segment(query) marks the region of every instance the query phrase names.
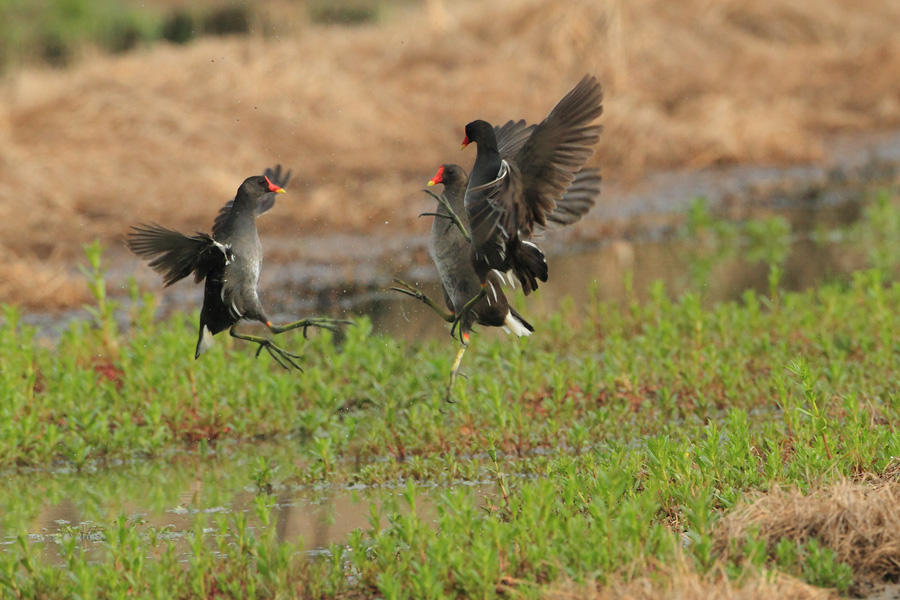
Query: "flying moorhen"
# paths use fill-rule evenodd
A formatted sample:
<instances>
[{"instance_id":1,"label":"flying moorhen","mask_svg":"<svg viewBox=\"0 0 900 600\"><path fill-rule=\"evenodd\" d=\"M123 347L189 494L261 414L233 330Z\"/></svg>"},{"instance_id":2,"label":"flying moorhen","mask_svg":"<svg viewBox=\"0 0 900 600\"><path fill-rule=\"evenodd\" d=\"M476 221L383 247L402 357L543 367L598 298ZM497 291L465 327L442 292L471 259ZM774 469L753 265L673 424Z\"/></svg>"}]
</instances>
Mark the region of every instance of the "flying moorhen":
<instances>
[{"instance_id":1,"label":"flying moorhen","mask_svg":"<svg viewBox=\"0 0 900 600\"><path fill-rule=\"evenodd\" d=\"M443 184L444 190L442 198L432 194L440 203L436 213L427 213L435 216L428 244L430 254L437 268L448 313L443 310L430 298L419 290L400 280L394 279L398 286L392 289L419 299L434 310L446 321L452 323L456 318L455 313L480 291L481 283L472 262L471 242L466 232L468 221L464 208L464 197L469 177L461 166L444 164L427 185ZM508 282L514 286L514 279L492 269L486 276L487 293L476 302L460 321L459 330L462 344L454 360L446 395L449 400L462 358L469 342L469 333L475 323L486 326L499 327L520 337L529 335L535 330L508 302L500 284ZM586 169L579 172L552 214L547 217L547 227L561 227L578 221L594 204L600 192L600 176L598 170ZM503 128L498 128L498 138L504 142L511 140L509 133L524 130L524 121L507 123Z\"/></svg>"},{"instance_id":2,"label":"flying moorhen","mask_svg":"<svg viewBox=\"0 0 900 600\"><path fill-rule=\"evenodd\" d=\"M305 336L309 327L319 327L334 330L345 321L328 318L308 318L283 326L272 325L258 297L257 287L262 259L262 249L257 232L256 217L274 206L275 193L284 193L284 187L290 179L290 170L283 177L280 164L274 170L267 169L264 175L248 177L240 186L235 197L222 208L216 218L210 235L203 233L187 236L154 224L133 227L126 241L128 248L141 258L150 259L149 266L163 277L166 287L192 274L197 284L205 279L204 303L201 310L199 336L195 353L195 359L212 346L214 335L228 328L231 336L258 344L257 357L264 348L281 367L301 369L296 361L300 356L284 350L268 339L236 332L236 326L242 319L260 321L276 334L302 327Z\"/></svg>"},{"instance_id":3,"label":"flying moorhen","mask_svg":"<svg viewBox=\"0 0 900 600\"><path fill-rule=\"evenodd\" d=\"M473 142L477 144L477 155L466 190L464 204L471 228L473 265L482 287L473 299L456 314L457 324L487 292L487 277L491 270L514 274L521 282L526 295L538 287L538 280L547 281L548 271L544 255L530 239L536 226L545 226L563 195L594 150L593 146L598 142L601 128L590 124L602 114L602 89L595 77L587 75L563 97L540 124L530 127L521 126L504 153L498 138L499 131L481 119L466 124L463 147Z\"/></svg>"}]
</instances>

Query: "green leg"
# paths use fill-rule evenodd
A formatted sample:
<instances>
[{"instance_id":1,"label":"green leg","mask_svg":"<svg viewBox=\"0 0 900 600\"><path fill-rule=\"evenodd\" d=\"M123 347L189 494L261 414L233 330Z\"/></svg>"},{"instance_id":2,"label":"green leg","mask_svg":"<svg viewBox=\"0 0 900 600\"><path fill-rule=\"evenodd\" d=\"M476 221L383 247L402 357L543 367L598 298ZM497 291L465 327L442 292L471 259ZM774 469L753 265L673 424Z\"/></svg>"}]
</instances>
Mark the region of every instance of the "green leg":
<instances>
[{"instance_id":1,"label":"green leg","mask_svg":"<svg viewBox=\"0 0 900 600\"><path fill-rule=\"evenodd\" d=\"M302 367L295 360L303 357L289 352L276 345L270 340L266 338L245 334L238 333L235 326L229 329L229 334L235 338L255 343L259 345L256 354L257 358L264 348L277 363L288 371L292 367L302 371Z\"/></svg>"},{"instance_id":2,"label":"green leg","mask_svg":"<svg viewBox=\"0 0 900 600\"><path fill-rule=\"evenodd\" d=\"M283 326L278 326L269 322L265 323L274 334L278 334L302 327L304 338L308 338L308 328L312 327L316 327L330 330L335 332L339 330L341 325L352 325L352 321L325 317L317 317L302 319L297 321Z\"/></svg>"},{"instance_id":3,"label":"green leg","mask_svg":"<svg viewBox=\"0 0 900 600\"><path fill-rule=\"evenodd\" d=\"M452 398L452 390L457 377L463 356L468 346L469 335L464 332L463 337L464 341L456 355L451 372L450 378L445 395L445 401L449 403L455 402Z\"/></svg>"},{"instance_id":4,"label":"green leg","mask_svg":"<svg viewBox=\"0 0 900 600\"><path fill-rule=\"evenodd\" d=\"M420 300L433 310L444 320L449 323L454 322L456 316L452 313L446 312L438 306L435 302L422 292L416 288L399 279L392 280L400 287L392 287L388 289L399 292Z\"/></svg>"}]
</instances>

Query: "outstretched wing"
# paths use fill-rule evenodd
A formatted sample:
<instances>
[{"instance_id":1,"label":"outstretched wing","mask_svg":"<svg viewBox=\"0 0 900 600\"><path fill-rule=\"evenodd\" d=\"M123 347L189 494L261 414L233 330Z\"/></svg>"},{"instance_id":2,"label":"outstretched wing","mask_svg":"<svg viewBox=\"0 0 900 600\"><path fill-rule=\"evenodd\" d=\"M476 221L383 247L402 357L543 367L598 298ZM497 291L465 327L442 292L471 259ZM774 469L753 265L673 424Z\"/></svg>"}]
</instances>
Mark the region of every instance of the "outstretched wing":
<instances>
[{"instance_id":1,"label":"outstretched wing","mask_svg":"<svg viewBox=\"0 0 900 600\"><path fill-rule=\"evenodd\" d=\"M264 175L273 183L279 187L286 188L292 176L292 169L283 172L281 164L277 164L274 168L268 168L264 171ZM230 216L234 201L233 199L227 202L220 210L215 219L212 229L212 236L217 237L225 223ZM264 194L258 199L255 213L258 217L269 210L274 206L277 194L273 192Z\"/></svg>"},{"instance_id":2,"label":"outstretched wing","mask_svg":"<svg viewBox=\"0 0 900 600\"><path fill-rule=\"evenodd\" d=\"M143 224L137 227L133 227L126 240L126 244L131 251L141 258L150 259L149 266L163 277L166 287L194 273L196 282L202 281L211 270L230 262L229 254L230 249L218 243L207 234L199 233L194 236L188 236L155 224Z\"/></svg>"},{"instance_id":3,"label":"outstretched wing","mask_svg":"<svg viewBox=\"0 0 900 600\"><path fill-rule=\"evenodd\" d=\"M529 237L534 225L546 225L547 215L551 214L578 172L593 153L601 131L601 126L590 124L602 114L602 88L594 76L585 76L554 108L546 119L536 126L514 159L521 174L521 199L524 209L517 216L519 221L504 226L520 229L525 239Z\"/></svg>"}]
</instances>

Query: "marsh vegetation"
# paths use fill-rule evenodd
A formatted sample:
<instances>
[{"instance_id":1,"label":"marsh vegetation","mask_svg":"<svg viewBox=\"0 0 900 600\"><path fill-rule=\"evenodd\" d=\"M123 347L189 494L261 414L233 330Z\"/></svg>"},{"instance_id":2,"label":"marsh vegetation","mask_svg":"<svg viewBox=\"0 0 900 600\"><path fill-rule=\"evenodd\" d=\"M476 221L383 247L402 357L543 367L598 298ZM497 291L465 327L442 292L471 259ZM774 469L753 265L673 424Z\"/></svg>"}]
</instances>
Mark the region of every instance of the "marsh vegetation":
<instances>
[{"instance_id":1,"label":"marsh vegetation","mask_svg":"<svg viewBox=\"0 0 900 600\"><path fill-rule=\"evenodd\" d=\"M110 317L114 308L105 294L100 247L90 247L85 272L95 297L92 320L76 322L52 347L35 339L15 307L5 306L0 332L2 408L0 458L8 485L0 504L4 551L0 556L0 585L14 597L129 596L167 592L175 597L618 597L641 590L649 597L674 589L748 597L818 597L867 591L896 577L896 541L884 524L894 518L900 410L896 397L900 290L895 234L900 228L900 207L895 190L867 196L859 222L814 234L816 244L857 257L861 268L791 293L780 288L780 274L791 249L791 226L779 218L739 223L718 220L697 203L683 231L693 239L699 274L738 249L767 265L770 285L764 292L746 290L738 300L709 302L703 276L674 295L659 282L622 300L563 304L529 340L482 335L470 351L454 405L442 402L442 385L453 353L449 336L411 343L373 334L365 317L338 338L326 332L291 347L303 354L304 373L289 373L235 343L191 361L196 314L154 321L154 296L133 289L126 330ZM356 495L356 527L334 538L287 536L288 522L322 502ZM63 498L78 522L53 523Z\"/></svg>"}]
</instances>

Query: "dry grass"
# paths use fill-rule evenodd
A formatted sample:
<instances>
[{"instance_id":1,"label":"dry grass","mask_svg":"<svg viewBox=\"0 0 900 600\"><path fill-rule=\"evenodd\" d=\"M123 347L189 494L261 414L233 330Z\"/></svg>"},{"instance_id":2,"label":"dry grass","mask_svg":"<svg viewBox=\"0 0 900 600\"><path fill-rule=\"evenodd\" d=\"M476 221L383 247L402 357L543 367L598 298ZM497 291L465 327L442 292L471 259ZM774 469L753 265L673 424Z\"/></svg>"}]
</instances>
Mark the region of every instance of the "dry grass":
<instances>
[{"instance_id":1,"label":"dry grass","mask_svg":"<svg viewBox=\"0 0 900 600\"><path fill-rule=\"evenodd\" d=\"M832 600L840 597L836 592L810 585L787 575L772 572L756 574L740 582L732 581L720 571L714 570L711 574L703 575L682 564L674 568L668 566L652 577L643 576L636 579L615 579L603 586L587 586L568 583L554 587L546 596L548 600L706 600L714 598L718 600Z\"/></svg>"},{"instance_id":2,"label":"dry grass","mask_svg":"<svg viewBox=\"0 0 900 600\"><path fill-rule=\"evenodd\" d=\"M755 529L760 540L765 540L771 550L780 539L788 539L803 543L815 538L823 546L833 550L837 561L845 563L853 570L857 588L864 588L885 581L897 581L900 575L900 483L892 480L858 482L844 481L806 495L794 490L772 490L762 495L752 503L726 516L718 525L718 550L727 556L730 551L729 540L744 538L748 532Z\"/></svg>"},{"instance_id":3,"label":"dry grass","mask_svg":"<svg viewBox=\"0 0 900 600\"><path fill-rule=\"evenodd\" d=\"M596 159L608 180L633 180L652 168L692 167L739 162L772 163L816 159L831 133L900 126L900 2L878 0L862 4L848 0L742 0L669 2L665 0L519 0L432 2L374 25L354 28L296 25L296 35L206 40L185 47L159 46L122 57L92 57L67 72L28 70L8 78L0 88L0 236L8 261L36 261L50 271L66 273L82 242L98 237L109 243L120 238L130 222L153 219L182 229L206 229L218 207L245 176L277 160L294 167L300 179L264 226L267 235L382 229L424 230L414 217L425 204L420 188L441 161L471 162L475 154L457 151L463 125L473 118L538 120L585 72L596 73L606 86L605 131ZM44 284L21 281L3 299L38 306L66 304Z\"/></svg>"},{"instance_id":4,"label":"dry grass","mask_svg":"<svg viewBox=\"0 0 900 600\"><path fill-rule=\"evenodd\" d=\"M770 599L828 599L841 597L836 591L814 586L777 571L757 572L751 568L740 581L733 581L725 575L724 563L741 558L733 555L731 540L744 539L752 531L773 550L780 539L787 539L803 544L813 539L835 552L835 560L849 565L854 573L855 582L852 591L863 593L878 589L883 583L900 579L900 484L894 475L890 479L869 477L861 481L843 481L805 495L796 490L773 489L760 495L727 515L716 525L716 554L719 558L717 564L706 574L697 573L688 560L681 559L667 565L659 564L649 569L642 567L640 571L651 575L613 577L606 585L566 582L553 587L546 597L552 600L688 600L712 598L731 600Z\"/></svg>"}]
</instances>

